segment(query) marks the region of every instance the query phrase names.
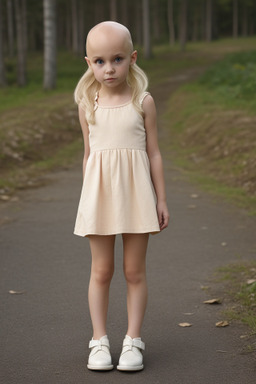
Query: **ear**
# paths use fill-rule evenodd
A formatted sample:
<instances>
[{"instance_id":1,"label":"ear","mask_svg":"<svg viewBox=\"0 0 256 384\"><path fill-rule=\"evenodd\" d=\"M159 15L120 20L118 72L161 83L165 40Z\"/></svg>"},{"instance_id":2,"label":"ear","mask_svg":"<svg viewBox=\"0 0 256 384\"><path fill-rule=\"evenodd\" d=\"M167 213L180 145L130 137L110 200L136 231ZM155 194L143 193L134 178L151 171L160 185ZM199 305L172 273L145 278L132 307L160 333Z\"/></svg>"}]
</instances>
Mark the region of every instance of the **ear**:
<instances>
[{"instance_id":1,"label":"ear","mask_svg":"<svg viewBox=\"0 0 256 384\"><path fill-rule=\"evenodd\" d=\"M85 57L85 59L89 67L91 66L91 63L88 57Z\"/></svg>"},{"instance_id":2,"label":"ear","mask_svg":"<svg viewBox=\"0 0 256 384\"><path fill-rule=\"evenodd\" d=\"M137 51L136 50L132 52L131 57L130 65L132 65L136 63L137 59Z\"/></svg>"}]
</instances>

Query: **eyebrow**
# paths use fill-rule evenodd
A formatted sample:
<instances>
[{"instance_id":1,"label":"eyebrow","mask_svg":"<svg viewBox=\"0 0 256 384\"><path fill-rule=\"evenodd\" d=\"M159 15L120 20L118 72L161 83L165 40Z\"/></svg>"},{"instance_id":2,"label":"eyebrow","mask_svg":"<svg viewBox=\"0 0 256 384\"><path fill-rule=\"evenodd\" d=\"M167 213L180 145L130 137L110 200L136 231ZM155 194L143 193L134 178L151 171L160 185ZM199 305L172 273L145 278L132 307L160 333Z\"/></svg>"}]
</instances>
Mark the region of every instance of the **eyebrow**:
<instances>
[{"instance_id":1,"label":"eyebrow","mask_svg":"<svg viewBox=\"0 0 256 384\"><path fill-rule=\"evenodd\" d=\"M115 54L111 57L123 56L126 54L124 53L125 52L121 53L120 52ZM96 55L98 56L93 56L92 59L98 59L103 57L104 56Z\"/></svg>"}]
</instances>

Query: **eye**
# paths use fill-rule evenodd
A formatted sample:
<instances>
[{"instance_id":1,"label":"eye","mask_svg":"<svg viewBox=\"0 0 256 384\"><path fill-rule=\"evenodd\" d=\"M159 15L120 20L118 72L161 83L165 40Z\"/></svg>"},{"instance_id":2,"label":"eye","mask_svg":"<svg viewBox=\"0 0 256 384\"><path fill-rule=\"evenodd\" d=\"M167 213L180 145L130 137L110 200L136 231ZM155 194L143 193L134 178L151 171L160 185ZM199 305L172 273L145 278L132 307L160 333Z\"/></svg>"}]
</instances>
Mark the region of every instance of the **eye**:
<instances>
[{"instance_id":1,"label":"eye","mask_svg":"<svg viewBox=\"0 0 256 384\"><path fill-rule=\"evenodd\" d=\"M120 63L122 60L122 58L118 56L118 57L115 58L115 62L118 63Z\"/></svg>"},{"instance_id":2,"label":"eye","mask_svg":"<svg viewBox=\"0 0 256 384\"><path fill-rule=\"evenodd\" d=\"M101 59L97 59L96 58L95 63L101 65L103 64L103 60Z\"/></svg>"}]
</instances>

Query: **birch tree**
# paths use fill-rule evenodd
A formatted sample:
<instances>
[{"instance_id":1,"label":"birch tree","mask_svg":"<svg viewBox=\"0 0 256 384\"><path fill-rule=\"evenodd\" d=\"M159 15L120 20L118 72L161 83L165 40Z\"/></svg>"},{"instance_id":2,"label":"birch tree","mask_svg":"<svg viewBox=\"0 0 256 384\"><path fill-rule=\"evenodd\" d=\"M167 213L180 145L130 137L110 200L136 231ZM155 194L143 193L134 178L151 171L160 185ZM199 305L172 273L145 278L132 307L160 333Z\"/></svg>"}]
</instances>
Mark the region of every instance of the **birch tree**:
<instances>
[{"instance_id":1,"label":"birch tree","mask_svg":"<svg viewBox=\"0 0 256 384\"><path fill-rule=\"evenodd\" d=\"M44 0L43 4L44 12L44 89L53 89L56 84L56 0Z\"/></svg>"}]
</instances>

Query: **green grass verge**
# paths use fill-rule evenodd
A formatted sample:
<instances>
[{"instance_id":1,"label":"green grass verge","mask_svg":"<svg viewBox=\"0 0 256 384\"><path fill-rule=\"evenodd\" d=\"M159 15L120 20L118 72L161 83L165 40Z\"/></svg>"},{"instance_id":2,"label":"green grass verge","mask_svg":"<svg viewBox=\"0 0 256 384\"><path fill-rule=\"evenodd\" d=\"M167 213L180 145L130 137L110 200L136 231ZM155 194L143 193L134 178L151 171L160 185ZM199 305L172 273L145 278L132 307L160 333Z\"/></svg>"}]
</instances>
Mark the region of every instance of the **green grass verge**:
<instances>
[{"instance_id":1,"label":"green grass verge","mask_svg":"<svg viewBox=\"0 0 256 384\"><path fill-rule=\"evenodd\" d=\"M241 322L250 327L252 333L256 335L256 264L255 260L250 262L241 262L225 266L218 269L217 274L218 281L224 284L225 294L228 302L228 306L223 312L227 319Z\"/></svg>"},{"instance_id":2,"label":"green grass verge","mask_svg":"<svg viewBox=\"0 0 256 384\"><path fill-rule=\"evenodd\" d=\"M256 52L248 52L229 56L224 60L216 64L198 81L181 87L172 97L169 101L168 110L165 116L165 124L168 140L164 145L167 149L173 162L188 173L191 180L198 183L202 188L219 195L249 210L251 214L256 214L256 182L255 178L256 154L256 133L255 129L256 119L256 99L247 91L256 80L256 72L254 68L250 71L251 63L256 57ZM241 61L250 74L244 75L241 80L240 74L231 74L228 78L229 70L235 66L239 67ZM225 87L220 79L225 78L226 85Z\"/></svg>"}]
</instances>

